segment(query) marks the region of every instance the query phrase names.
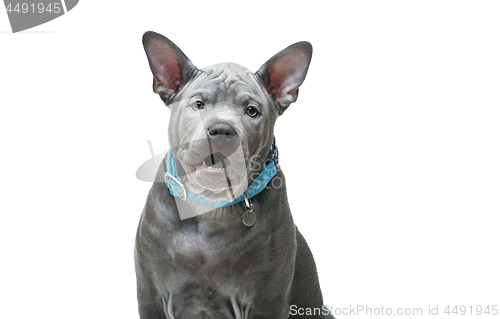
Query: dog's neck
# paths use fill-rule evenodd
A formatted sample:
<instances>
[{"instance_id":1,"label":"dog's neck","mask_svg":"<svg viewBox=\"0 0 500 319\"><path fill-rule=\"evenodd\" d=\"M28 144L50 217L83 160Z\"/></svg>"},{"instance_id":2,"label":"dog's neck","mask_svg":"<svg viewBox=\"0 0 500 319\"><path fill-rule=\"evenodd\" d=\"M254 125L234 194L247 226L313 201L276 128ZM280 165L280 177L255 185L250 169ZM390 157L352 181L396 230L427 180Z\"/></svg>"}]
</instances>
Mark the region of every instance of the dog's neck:
<instances>
[{"instance_id":1,"label":"dog's neck","mask_svg":"<svg viewBox=\"0 0 500 319\"><path fill-rule=\"evenodd\" d=\"M177 161L173 153L170 149L162 164L165 177L165 182L173 196L180 197L184 200L188 198L203 204L215 207L224 207L239 202L243 201L243 189L235 190L231 187L221 192L211 193L213 191L192 184L189 179L179 177L179 171L183 175L187 175ZM251 179L250 176L256 176L252 172L249 176L247 188L249 198L253 197L267 185L279 169L278 151L274 138L268 155L262 162L257 164L257 168L251 168L252 171L259 173L258 176ZM250 160L253 166L253 160ZM229 186L232 185L228 182Z\"/></svg>"},{"instance_id":2,"label":"dog's neck","mask_svg":"<svg viewBox=\"0 0 500 319\"><path fill-rule=\"evenodd\" d=\"M174 158L168 158L166 160L170 165L165 165L166 177L165 182L167 183L168 189L175 198L176 203L181 219L187 219L195 216L206 215L202 219L218 220L223 219L231 219L236 218L238 214L232 213L235 208L239 213L239 217L241 220L241 215L248 206L252 197L263 191L279 169L278 152L275 141L273 139L269 154L261 165L262 169L258 177L252 180L244 194L237 194L229 201L210 202L210 200L203 198L198 194L194 194L189 191L189 183L182 184L175 171Z\"/></svg>"}]
</instances>

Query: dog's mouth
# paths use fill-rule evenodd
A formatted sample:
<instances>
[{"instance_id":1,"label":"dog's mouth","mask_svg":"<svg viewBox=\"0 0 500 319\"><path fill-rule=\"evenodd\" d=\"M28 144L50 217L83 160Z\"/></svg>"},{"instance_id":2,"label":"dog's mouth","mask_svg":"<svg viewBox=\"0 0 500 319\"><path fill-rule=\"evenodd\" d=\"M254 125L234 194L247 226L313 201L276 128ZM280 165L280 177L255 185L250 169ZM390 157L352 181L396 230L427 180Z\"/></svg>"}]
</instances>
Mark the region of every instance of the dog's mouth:
<instances>
[{"instance_id":1,"label":"dog's mouth","mask_svg":"<svg viewBox=\"0 0 500 319\"><path fill-rule=\"evenodd\" d=\"M237 175L231 164L230 159L220 152L216 152L205 157L203 161L195 166L195 174L196 178L204 178L219 179L225 177L227 182L235 179Z\"/></svg>"},{"instance_id":2,"label":"dog's mouth","mask_svg":"<svg viewBox=\"0 0 500 319\"><path fill-rule=\"evenodd\" d=\"M220 200L234 200L234 197L243 192L248 183L247 171L245 157L240 149L229 154L220 150L208 153L186 157L187 160L182 161L183 167L186 175L185 184L190 191L203 197L206 199L215 201Z\"/></svg>"}]
</instances>

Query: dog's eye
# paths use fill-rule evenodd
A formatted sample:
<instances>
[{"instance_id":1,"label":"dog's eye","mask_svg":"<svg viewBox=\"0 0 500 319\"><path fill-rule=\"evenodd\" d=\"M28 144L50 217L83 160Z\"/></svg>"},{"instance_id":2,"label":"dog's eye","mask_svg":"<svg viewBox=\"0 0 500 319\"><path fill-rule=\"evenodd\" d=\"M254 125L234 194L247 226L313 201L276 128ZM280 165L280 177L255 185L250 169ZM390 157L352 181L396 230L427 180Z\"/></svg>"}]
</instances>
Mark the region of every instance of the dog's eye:
<instances>
[{"instance_id":1,"label":"dog's eye","mask_svg":"<svg viewBox=\"0 0 500 319\"><path fill-rule=\"evenodd\" d=\"M193 108L196 110L200 110L204 108L204 106L203 102L199 101L196 101L195 105L193 105Z\"/></svg>"},{"instance_id":2,"label":"dog's eye","mask_svg":"<svg viewBox=\"0 0 500 319\"><path fill-rule=\"evenodd\" d=\"M259 113L258 109L252 106L249 106L246 110L246 114L251 117L254 117L258 115Z\"/></svg>"}]
</instances>

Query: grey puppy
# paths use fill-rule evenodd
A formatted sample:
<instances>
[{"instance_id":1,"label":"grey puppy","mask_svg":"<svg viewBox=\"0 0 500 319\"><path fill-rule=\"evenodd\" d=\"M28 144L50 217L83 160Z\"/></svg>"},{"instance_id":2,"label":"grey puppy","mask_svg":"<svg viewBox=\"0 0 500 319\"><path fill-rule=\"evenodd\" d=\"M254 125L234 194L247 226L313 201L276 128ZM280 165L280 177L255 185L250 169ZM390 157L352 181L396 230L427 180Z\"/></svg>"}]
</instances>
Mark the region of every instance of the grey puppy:
<instances>
[{"instance_id":1,"label":"grey puppy","mask_svg":"<svg viewBox=\"0 0 500 319\"><path fill-rule=\"evenodd\" d=\"M168 169L168 156L164 158L147 199L137 232L135 254L140 319L244 319L334 318L322 311L323 302L314 259L306 242L295 226L289 208L283 174L278 165L273 130L276 119L296 100L299 87L305 78L312 55L312 46L307 42L300 42L292 45L272 57L255 73L237 64L223 63L199 70L176 45L162 35L147 31L143 37L143 43L154 78L153 89L171 110L168 134L173 158L180 176L178 181L165 180L165 173ZM232 201L257 179L263 168L273 160L277 169L275 175L265 188L249 199L223 207L209 207L204 201ZM170 183L182 185L202 201L184 200L171 194ZM306 308L315 309L315 314L305 316Z\"/></svg>"}]
</instances>

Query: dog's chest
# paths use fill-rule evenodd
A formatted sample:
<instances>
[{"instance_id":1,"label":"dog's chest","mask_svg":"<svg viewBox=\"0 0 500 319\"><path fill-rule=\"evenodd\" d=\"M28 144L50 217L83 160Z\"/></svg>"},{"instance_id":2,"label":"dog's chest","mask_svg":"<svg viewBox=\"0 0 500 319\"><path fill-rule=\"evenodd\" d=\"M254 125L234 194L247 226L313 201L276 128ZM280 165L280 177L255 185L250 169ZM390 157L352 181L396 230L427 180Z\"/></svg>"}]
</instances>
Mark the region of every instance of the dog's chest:
<instances>
[{"instance_id":1,"label":"dog's chest","mask_svg":"<svg viewBox=\"0 0 500 319\"><path fill-rule=\"evenodd\" d=\"M211 238L203 234L187 232L179 232L173 236L168 248L169 254L172 258L172 263L174 267L178 267L180 271L196 274L202 272L220 269L221 265L221 261L227 260L227 255L232 249L223 246L222 239Z\"/></svg>"},{"instance_id":2,"label":"dog's chest","mask_svg":"<svg viewBox=\"0 0 500 319\"><path fill-rule=\"evenodd\" d=\"M220 227L206 227L199 225L195 230L191 229L183 229L173 234L166 248L171 259L171 265L179 271L193 277L200 277L211 280L219 280L222 278L228 279L228 270L232 273L236 270L244 271L244 268L250 267L252 262L248 262L250 255L254 254L257 249L249 241L250 237L231 229Z\"/></svg>"},{"instance_id":3,"label":"dog's chest","mask_svg":"<svg viewBox=\"0 0 500 319\"><path fill-rule=\"evenodd\" d=\"M221 233L212 233L181 231L172 235L166 248L166 252L169 257L168 265L169 271L161 273L164 283L165 295L171 296L174 308L180 311L187 318L194 318L203 311L213 311L211 309L219 309L211 316L207 313L207 318L232 318L231 314L236 307L242 315L246 312L246 308L253 303L256 288L254 284L260 274L255 272L256 267L248 256L253 250L244 239L228 236Z\"/></svg>"}]
</instances>

